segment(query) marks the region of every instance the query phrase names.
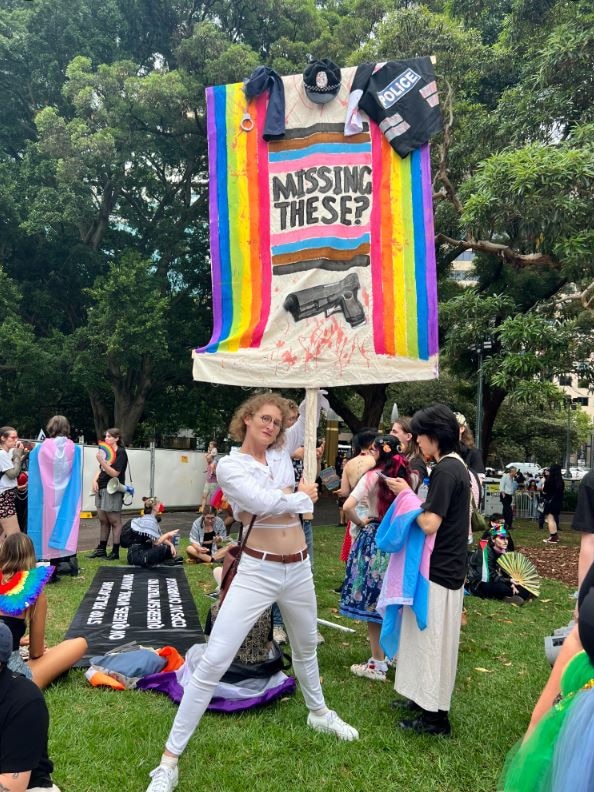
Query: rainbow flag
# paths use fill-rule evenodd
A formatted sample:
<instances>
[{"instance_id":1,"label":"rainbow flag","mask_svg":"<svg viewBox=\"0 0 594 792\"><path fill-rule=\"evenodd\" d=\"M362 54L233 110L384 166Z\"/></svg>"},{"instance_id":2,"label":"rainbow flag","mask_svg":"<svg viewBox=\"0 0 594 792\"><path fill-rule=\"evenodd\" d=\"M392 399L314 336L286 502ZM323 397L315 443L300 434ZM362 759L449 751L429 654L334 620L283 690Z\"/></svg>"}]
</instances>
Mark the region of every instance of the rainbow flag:
<instances>
[{"instance_id":1,"label":"rainbow flag","mask_svg":"<svg viewBox=\"0 0 594 792\"><path fill-rule=\"evenodd\" d=\"M429 148L427 144L403 159L394 152L376 124L368 121L359 135L344 136L345 103L354 69L342 69L343 83L338 99L325 105L312 105L303 92L300 75L284 78L288 127L284 138L266 143L262 136L267 106L266 94L246 104L242 83L206 88L209 159L209 195L213 312L213 330L210 342L194 351L194 378L231 384L281 386L296 385L315 386L434 378L437 374L437 291ZM254 127L249 131L241 127L247 111Z\"/></svg>"}]
</instances>

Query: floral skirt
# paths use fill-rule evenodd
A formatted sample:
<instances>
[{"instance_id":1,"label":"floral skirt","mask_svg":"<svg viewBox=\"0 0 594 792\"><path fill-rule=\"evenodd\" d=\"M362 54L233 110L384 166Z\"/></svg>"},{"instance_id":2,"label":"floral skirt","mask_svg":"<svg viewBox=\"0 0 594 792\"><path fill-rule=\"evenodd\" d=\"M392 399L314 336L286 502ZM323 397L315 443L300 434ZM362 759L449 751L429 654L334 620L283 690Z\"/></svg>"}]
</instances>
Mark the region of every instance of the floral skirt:
<instances>
[{"instance_id":1,"label":"floral skirt","mask_svg":"<svg viewBox=\"0 0 594 792\"><path fill-rule=\"evenodd\" d=\"M381 590L384 575L388 565L389 555L377 549L375 542L376 533L379 523L373 522L362 528L353 543L347 563L345 579L342 589L339 611L342 615L358 620L382 623L382 618L375 610Z\"/></svg>"},{"instance_id":2,"label":"floral skirt","mask_svg":"<svg viewBox=\"0 0 594 792\"><path fill-rule=\"evenodd\" d=\"M0 494L0 519L7 518L16 515L16 495L17 489L16 486L7 490Z\"/></svg>"}]
</instances>

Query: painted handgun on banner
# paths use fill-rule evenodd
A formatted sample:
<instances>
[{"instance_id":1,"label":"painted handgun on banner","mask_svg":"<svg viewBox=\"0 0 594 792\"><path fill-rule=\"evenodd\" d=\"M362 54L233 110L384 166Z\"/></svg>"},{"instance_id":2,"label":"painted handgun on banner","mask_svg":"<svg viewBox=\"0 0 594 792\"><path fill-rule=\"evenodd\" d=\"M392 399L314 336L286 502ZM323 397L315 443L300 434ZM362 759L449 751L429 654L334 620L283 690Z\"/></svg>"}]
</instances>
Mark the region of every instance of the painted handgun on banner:
<instances>
[{"instance_id":1,"label":"painted handgun on banner","mask_svg":"<svg viewBox=\"0 0 594 792\"><path fill-rule=\"evenodd\" d=\"M335 313L342 312L346 320L353 328L365 322L365 316L362 304L359 301L357 296L360 285L357 273L350 273L343 279L334 283L312 287L288 294L284 302L283 306L293 317L296 322L324 312L327 317Z\"/></svg>"}]
</instances>

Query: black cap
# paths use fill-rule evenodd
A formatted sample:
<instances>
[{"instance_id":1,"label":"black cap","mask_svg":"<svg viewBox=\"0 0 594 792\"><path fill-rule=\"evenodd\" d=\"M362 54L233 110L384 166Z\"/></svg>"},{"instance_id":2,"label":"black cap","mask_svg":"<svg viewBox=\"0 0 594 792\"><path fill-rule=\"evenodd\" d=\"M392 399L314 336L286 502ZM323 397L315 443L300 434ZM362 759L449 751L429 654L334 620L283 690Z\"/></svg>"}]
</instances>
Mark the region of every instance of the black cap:
<instances>
[{"instance_id":1,"label":"black cap","mask_svg":"<svg viewBox=\"0 0 594 792\"><path fill-rule=\"evenodd\" d=\"M303 74L303 80L306 93L309 99L313 102L319 104L325 104L329 102L337 95L341 85L341 71L339 67L328 59L310 61Z\"/></svg>"}]
</instances>

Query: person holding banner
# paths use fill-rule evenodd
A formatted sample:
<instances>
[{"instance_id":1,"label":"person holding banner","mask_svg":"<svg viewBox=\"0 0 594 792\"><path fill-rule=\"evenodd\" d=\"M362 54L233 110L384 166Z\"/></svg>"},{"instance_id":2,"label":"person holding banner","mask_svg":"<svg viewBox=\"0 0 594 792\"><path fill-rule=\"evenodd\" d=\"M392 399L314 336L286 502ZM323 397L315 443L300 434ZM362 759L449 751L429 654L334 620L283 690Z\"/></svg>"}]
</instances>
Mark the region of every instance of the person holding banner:
<instances>
[{"instance_id":1,"label":"person holding banner","mask_svg":"<svg viewBox=\"0 0 594 792\"><path fill-rule=\"evenodd\" d=\"M123 492L108 493L107 486L110 478L117 477L121 484L125 484L125 475L128 462L128 458L121 437L121 431L116 427L112 427L105 432L105 443L111 450L110 460L101 449L97 454L99 469L93 481L92 488L96 498L97 515L100 522L100 540L98 546L87 557L92 558L104 558L108 560L119 560L120 537L122 528L121 513L123 501ZM107 555L107 545L110 529L113 533L112 538L113 544L111 553Z\"/></svg>"},{"instance_id":2,"label":"person holding banner","mask_svg":"<svg viewBox=\"0 0 594 792\"><path fill-rule=\"evenodd\" d=\"M303 532L298 515L312 512L314 503L318 497L316 484L301 480L296 491L291 456L291 446L285 440L288 412L285 400L279 394L265 393L253 396L238 408L231 422L229 432L232 438L242 444L219 462L217 474L219 482L236 518L246 527L253 522L248 542L244 547L237 573L222 604L205 652L185 690L159 765L151 774L152 780L146 792L171 792L178 784L178 762L212 697L217 683L232 662L246 636L262 613L275 601L279 605L293 650L293 665L309 711L306 725L317 731L328 733L347 741L358 739L358 732L326 706L321 687L317 657L316 630L316 601L312 574Z\"/></svg>"}]
</instances>

